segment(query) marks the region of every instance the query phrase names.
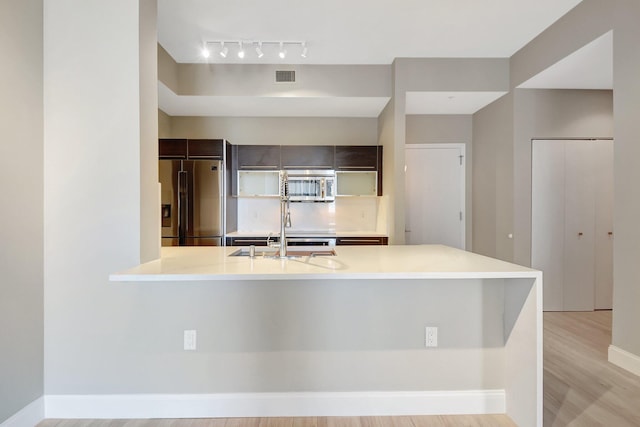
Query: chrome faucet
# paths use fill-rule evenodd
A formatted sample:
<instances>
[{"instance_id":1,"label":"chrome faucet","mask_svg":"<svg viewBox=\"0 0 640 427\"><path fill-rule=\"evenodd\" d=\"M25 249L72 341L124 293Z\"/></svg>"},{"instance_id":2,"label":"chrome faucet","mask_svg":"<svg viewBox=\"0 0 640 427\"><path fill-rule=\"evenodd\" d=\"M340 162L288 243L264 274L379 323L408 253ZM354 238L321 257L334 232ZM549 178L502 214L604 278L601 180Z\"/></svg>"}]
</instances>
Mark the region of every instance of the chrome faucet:
<instances>
[{"instance_id":1,"label":"chrome faucet","mask_svg":"<svg viewBox=\"0 0 640 427\"><path fill-rule=\"evenodd\" d=\"M267 246L274 248L279 248L279 258L287 258L287 247L286 228L291 228L290 205L290 200L288 188L288 176L286 171L280 171L280 242L276 243L271 241L271 234L270 232L267 238Z\"/></svg>"},{"instance_id":2,"label":"chrome faucet","mask_svg":"<svg viewBox=\"0 0 640 427\"><path fill-rule=\"evenodd\" d=\"M288 175L286 171L280 171L280 246L279 244L280 252L280 258L287 258L287 249L286 228L291 227L290 208L290 200L288 186Z\"/></svg>"}]
</instances>

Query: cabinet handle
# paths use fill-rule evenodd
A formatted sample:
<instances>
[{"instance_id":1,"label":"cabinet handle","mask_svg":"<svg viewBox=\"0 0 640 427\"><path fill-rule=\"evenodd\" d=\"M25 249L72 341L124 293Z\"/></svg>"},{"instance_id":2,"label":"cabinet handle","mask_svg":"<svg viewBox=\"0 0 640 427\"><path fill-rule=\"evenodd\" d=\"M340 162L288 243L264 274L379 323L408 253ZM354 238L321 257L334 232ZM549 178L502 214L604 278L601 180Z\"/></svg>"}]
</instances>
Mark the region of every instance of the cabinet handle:
<instances>
[{"instance_id":1,"label":"cabinet handle","mask_svg":"<svg viewBox=\"0 0 640 427\"><path fill-rule=\"evenodd\" d=\"M374 166L338 166L338 169L364 169L373 170L377 168Z\"/></svg>"},{"instance_id":2,"label":"cabinet handle","mask_svg":"<svg viewBox=\"0 0 640 427\"><path fill-rule=\"evenodd\" d=\"M608 232L608 236L613 236L613 232L609 231L611 232Z\"/></svg>"},{"instance_id":3,"label":"cabinet handle","mask_svg":"<svg viewBox=\"0 0 640 427\"><path fill-rule=\"evenodd\" d=\"M194 159L206 159L221 160L222 158L221 156L217 155L189 155L189 158Z\"/></svg>"},{"instance_id":4,"label":"cabinet handle","mask_svg":"<svg viewBox=\"0 0 640 427\"><path fill-rule=\"evenodd\" d=\"M159 159L186 159L186 156L184 155L159 155Z\"/></svg>"},{"instance_id":5,"label":"cabinet handle","mask_svg":"<svg viewBox=\"0 0 640 427\"><path fill-rule=\"evenodd\" d=\"M325 165L287 165L289 166L284 166L284 169L331 169L332 167L333 166Z\"/></svg>"},{"instance_id":6,"label":"cabinet handle","mask_svg":"<svg viewBox=\"0 0 640 427\"><path fill-rule=\"evenodd\" d=\"M278 166L274 165L241 165L240 168L243 169L278 169Z\"/></svg>"},{"instance_id":7,"label":"cabinet handle","mask_svg":"<svg viewBox=\"0 0 640 427\"><path fill-rule=\"evenodd\" d=\"M344 238L340 239L340 242L345 243L343 242L354 243L377 243L381 240L377 239L353 239Z\"/></svg>"},{"instance_id":8,"label":"cabinet handle","mask_svg":"<svg viewBox=\"0 0 640 427\"><path fill-rule=\"evenodd\" d=\"M583 236L583 232L578 232L578 237L582 237Z\"/></svg>"}]
</instances>

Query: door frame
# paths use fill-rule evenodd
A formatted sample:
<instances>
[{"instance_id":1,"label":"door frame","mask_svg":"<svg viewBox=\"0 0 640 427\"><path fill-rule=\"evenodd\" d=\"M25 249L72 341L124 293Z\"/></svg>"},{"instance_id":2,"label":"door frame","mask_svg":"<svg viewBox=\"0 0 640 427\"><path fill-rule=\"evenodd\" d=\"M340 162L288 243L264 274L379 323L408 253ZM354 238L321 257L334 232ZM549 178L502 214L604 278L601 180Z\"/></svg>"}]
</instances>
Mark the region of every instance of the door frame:
<instances>
[{"instance_id":1,"label":"door frame","mask_svg":"<svg viewBox=\"0 0 640 427\"><path fill-rule=\"evenodd\" d=\"M417 144L405 144L405 163L404 167L405 177L405 187L407 177L406 172L407 168L406 164L407 150L445 149L456 149L460 150L461 160L461 188L460 203L462 215L461 225L462 239L461 249L465 251L467 246L466 225L467 220L466 203L466 143L419 143ZM404 208L406 211L406 202L407 196L405 193L405 204Z\"/></svg>"}]
</instances>

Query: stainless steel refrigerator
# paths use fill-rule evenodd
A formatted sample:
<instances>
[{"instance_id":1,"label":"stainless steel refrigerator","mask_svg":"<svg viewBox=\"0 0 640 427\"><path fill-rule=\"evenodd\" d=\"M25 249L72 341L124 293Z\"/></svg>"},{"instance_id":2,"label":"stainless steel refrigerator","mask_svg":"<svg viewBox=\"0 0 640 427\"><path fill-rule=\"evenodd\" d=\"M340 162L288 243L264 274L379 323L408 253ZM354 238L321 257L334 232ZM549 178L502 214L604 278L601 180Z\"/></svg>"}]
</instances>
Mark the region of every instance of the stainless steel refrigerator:
<instances>
[{"instance_id":1,"label":"stainless steel refrigerator","mask_svg":"<svg viewBox=\"0 0 640 427\"><path fill-rule=\"evenodd\" d=\"M159 160L159 176L161 187L162 246L222 246L224 231L224 165L221 160Z\"/></svg>"}]
</instances>

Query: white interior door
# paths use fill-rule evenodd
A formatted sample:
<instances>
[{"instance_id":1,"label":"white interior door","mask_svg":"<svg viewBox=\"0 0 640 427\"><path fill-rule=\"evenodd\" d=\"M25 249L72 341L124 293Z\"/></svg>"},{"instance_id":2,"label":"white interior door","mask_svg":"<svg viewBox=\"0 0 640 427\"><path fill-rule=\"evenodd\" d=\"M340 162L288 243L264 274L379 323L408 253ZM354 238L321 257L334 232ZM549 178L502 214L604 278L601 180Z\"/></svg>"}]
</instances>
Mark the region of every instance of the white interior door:
<instances>
[{"instance_id":1,"label":"white interior door","mask_svg":"<svg viewBox=\"0 0 640 427\"><path fill-rule=\"evenodd\" d=\"M564 142L543 140L533 142L532 152L532 267L543 271L544 275L543 284L543 306L545 310L554 311L561 311L563 307L564 256L565 188L564 183L565 167L564 163L565 151Z\"/></svg>"},{"instance_id":2,"label":"white interior door","mask_svg":"<svg viewBox=\"0 0 640 427\"><path fill-rule=\"evenodd\" d=\"M532 147L532 266L544 272L544 310L589 311L595 309L610 309L612 305L613 273L612 241L613 176L613 140L535 140Z\"/></svg>"},{"instance_id":3,"label":"white interior door","mask_svg":"<svg viewBox=\"0 0 640 427\"><path fill-rule=\"evenodd\" d=\"M406 227L405 240L407 244L440 244L465 249L465 189L464 144L422 144L414 146L407 146L405 153L405 229Z\"/></svg>"},{"instance_id":4,"label":"white interior door","mask_svg":"<svg viewBox=\"0 0 640 427\"><path fill-rule=\"evenodd\" d=\"M568 311L592 311L595 307L595 194L594 178L595 164L593 145L592 141L568 140L565 144L565 231L564 236L565 242L563 302L563 310Z\"/></svg>"},{"instance_id":5,"label":"white interior door","mask_svg":"<svg viewBox=\"0 0 640 427\"><path fill-rule=\"evenodd\" d=\"M613 190L614 186L613 169L613 141L609 140L594 141L594 155L596 160L595 179L595 259L595 309L611 309L613 293Z\"/></svg>"}]
</instances>

